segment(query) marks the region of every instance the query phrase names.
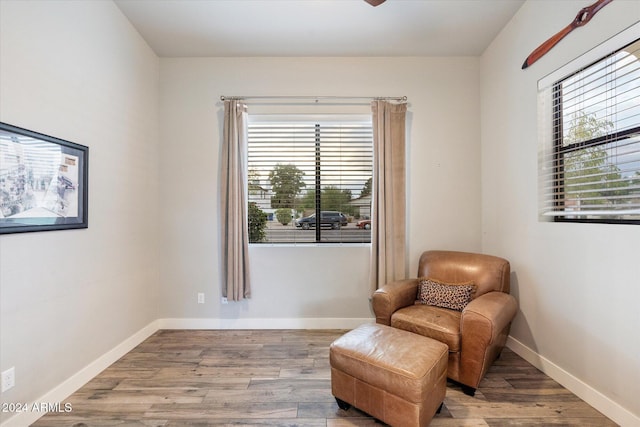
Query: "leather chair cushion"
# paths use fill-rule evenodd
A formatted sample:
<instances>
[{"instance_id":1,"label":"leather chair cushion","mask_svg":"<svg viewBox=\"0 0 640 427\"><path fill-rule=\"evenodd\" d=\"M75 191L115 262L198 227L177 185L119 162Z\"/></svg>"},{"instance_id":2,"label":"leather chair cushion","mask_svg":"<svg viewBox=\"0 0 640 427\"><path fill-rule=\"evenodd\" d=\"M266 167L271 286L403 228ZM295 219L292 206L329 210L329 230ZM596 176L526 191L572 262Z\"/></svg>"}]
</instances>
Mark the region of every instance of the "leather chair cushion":
<instances>
[{"instance_id":1,"label":"leather chair cushion","mask_svg":"<svg viewBox=\"0 0 640 427\"><path fill-rule=\"evenodd\" d=\"M447 344L450 352L456 352L460 351L461 335L460 331L461 319L461 312L444 308L421 304L417 304L402 308L393 313L390 326L428 337Z\"/></svg>"}]
</instances>

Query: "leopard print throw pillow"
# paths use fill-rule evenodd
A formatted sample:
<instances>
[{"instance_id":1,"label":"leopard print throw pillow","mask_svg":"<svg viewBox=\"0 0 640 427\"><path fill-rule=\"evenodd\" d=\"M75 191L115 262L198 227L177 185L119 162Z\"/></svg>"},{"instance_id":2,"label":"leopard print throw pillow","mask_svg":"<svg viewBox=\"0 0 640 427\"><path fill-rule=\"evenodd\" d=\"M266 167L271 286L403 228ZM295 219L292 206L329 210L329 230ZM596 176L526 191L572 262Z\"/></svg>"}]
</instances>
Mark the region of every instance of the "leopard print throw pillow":
<instances>
[{"instance_id":1,"label":"leopard print throw pillow","mask_svg":"<svg viewBox=\"0 0 640 427\"><path fill-rule=\"evenodd\" d=\"M416 303L424 304L446 308L458 311L462 311L467 304L472 300L476 290L476 286L473 282L457 283L444 283L427 277L419 282L417 299Z\"/></svg>"}]
</instances>

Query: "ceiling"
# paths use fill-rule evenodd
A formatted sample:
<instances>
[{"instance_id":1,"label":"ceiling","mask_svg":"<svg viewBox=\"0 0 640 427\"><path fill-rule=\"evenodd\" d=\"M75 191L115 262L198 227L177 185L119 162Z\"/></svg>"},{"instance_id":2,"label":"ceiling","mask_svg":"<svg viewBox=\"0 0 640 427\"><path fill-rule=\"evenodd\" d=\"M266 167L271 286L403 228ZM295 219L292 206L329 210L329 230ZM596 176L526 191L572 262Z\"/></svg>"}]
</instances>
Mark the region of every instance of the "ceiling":
<instances>
[{"instance_id":1,"label":"ceiling","mask_svg":"<svg viewBox=\"0 0 640 427\"><path fill-rule=\"evenodd\" d=\"M389 0L375 8L361 0L114 0L117 5L159 57L266 56L479 56L521 6L525 0Z\"/></svg>"}]
</instances>

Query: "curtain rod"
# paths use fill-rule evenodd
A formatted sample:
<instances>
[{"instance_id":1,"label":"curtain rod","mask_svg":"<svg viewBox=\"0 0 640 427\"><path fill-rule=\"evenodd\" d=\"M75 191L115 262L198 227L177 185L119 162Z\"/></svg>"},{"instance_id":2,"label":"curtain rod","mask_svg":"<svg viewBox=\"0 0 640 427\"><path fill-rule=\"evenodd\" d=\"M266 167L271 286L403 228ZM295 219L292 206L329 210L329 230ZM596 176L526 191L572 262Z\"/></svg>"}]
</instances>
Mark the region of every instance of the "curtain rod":
<instances>
[{"instance_id":1,"label":"curtain rod","mask_svg":"<svg viewBox=\"0 0 640 427\"><path fill-rule=\"evenodd\" d=\"M316 101L323 100L386 100L407 101L407 96L381 97L346 96L223 96L225 95L219 97L221 101L228 100L268 99L272 99L307 100L311 99Z\"/></svg>"}]
</instances>

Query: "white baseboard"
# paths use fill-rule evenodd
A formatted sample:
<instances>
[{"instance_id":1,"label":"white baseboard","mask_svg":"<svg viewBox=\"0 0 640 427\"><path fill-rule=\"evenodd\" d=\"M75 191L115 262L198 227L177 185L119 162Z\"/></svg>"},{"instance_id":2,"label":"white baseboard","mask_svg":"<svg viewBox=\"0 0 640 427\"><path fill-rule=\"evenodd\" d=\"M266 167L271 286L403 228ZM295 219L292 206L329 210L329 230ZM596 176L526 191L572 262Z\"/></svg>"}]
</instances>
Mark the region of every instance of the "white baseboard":
<instances>
[{"instance_id":1,"label":"white baseboard","mask_svg":"<svg viewBox=\"0 0 640 427\"><path fill-rule=\"evenodd\" d=\"M76 373L59 385L27 406L32 409L36 403L49 402L62 402L61 405L64 405L64 400L104 370L138 345L158 330L158 320L152 322L118 345ZM0 427L23 427L33 423L45 413L42 412L25 411L27 412L21 412L3 422Z\"/></svg>"},{"instance_id":2,"label":"white baseboard","mask_svg":"<svg viewBox=\"0 0 640 427\"><path fill-rule=\"evenodd\" d=\"M506 346L528 362L576 395L587 403L622 427L640 426L640 417L632 413L595 389L547 359L537 353L519 341L509 335Z\"/></svg>"},{"instance_id":3,"label":"white baseboard","mask_svg":"<svg viewBox=\"0 0 640 427\"><path fill-rule=\"evenodd\" d=\"M375 322L374 318L250 318L232 319L210 318L192 318L188 319L180 318L168 318L166 319L159 319L159 329L352 329L362 324Z\"/></svg>"}]
</instances>

